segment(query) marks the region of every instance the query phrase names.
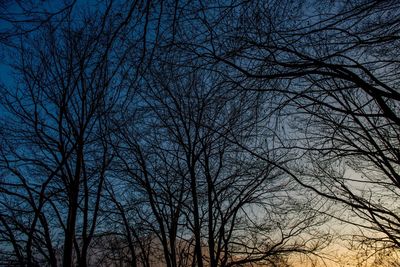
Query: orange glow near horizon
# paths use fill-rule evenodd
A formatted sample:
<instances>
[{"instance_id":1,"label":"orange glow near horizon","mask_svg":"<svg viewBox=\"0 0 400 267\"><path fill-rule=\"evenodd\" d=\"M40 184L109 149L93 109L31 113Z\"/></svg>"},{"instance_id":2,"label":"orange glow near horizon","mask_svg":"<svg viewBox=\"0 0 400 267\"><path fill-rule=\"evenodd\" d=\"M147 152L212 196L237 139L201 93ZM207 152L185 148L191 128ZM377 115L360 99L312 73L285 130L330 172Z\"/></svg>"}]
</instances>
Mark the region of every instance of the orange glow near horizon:
<instances>
[{"instance_id":1,"label":"orange glow near horizon","mask_svg":"<svg viewBox=\"0 0 400 267\"><path fill-rule=\"evenodd\" d=\"M362 250L356 250L350 249L338 244L333 244L326 248L321 257L313 256L299 256L291 258L289 262L292 267L400 267L400 251L392 250L386 250L381 253L368 253Z\"/></svg>"}]
</instances>

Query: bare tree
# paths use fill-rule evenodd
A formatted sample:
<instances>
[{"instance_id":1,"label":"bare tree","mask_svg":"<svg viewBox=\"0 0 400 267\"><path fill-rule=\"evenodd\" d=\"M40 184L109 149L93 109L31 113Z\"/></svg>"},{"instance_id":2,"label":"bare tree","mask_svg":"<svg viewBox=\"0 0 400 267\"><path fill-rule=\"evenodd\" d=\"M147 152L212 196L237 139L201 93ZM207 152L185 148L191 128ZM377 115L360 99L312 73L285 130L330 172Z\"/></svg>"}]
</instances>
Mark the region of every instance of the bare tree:
<instances>
[{"instance_id":1,"label":"bare tree","mask_svg":"<svg viewBox=\"0 0 400 267\"><path fill-rule=\"evenodd\" d=\"M399 222L397 201L399 196L398 161L399 94L398 85L398 51L399 7L396 1L356 1L331 4L325 1L313 2L270 1L266 3L254 2L225 9L225 20L205 21L208 31L204 45L195 44L189 49L207 60L224 64L230 69L229 78L239 84L246 90L273 92L282 96L275 106L280 114L293 118L291 125L296 132L289 134L290 147L299 153L299 167L290 164L282 166L301 185L326 198L347 208L350 213L336 218L365 229L363 236L353 236L366 244L379 244L384 248L399 248ZM233 25L233 19L239 23Z\"/></svg>"},{"instance_id":2,"label":"bare tree","mask_svg":"<svg viewBox=\"0 0 400 267\"><path fill-rule=\"evenodd\" d=\"M330 239L317 230L325 220L326 202L318 202L322 197L349 208L362 222L331 214L338 219L385 235L361 240L398 247L398 218L393 204L398 195L397 162L397 55L389 50L383 55L378 49L382 44L395 50L397 43L397 4L393 2L361 1L347 3L272 1L238 1L217 5L210 2L158 1L99 1L93 4L97 9L80 12L81 2L72 2L54 12L38 13L32 8L23 16L36 15L38 19L19 32L19 44L13 47L16 82L2 86L0 159L1 175L0 225L1 251L6 264L66 266L108 265L151 266L154 259L170 267L187 266L238 266L258 264L286 266L292 254L315 254Z\"/></svg>"},{"instance_id":3,"label":"bare tree","mask_svg":"<svg viewBox=\"0 0 400 267\"><path fill-rule=\"evenodd\" d=\"M265 115L264 96L256 92L242 92L235 90L229 82L209 71L194 70L189 67L174 67L173 63L164 63L152 68L149 74L145 76L145 85L142 93L143 113L133 113L143 118L142 122L121 131L120 161L127 175L133 182L133 198L144 198L151 213L147 222L161 241L166 266L189 266L182 261L190 257L192 266L235 266L254 263L271 264L294 253L314 253L324 241L314 243L308 232L320 223L311 209L305 209L306 197L295 197L298 188L279 169L256 156L243 147L251 147L272 161L287 159L284 154L275 154L274 149L267 150L264 136L268 119ZM183 249L178 242L185 239L186 245Z\"/></svg>"},{"instance_id":4,"label":"bare tree","mask_svg":"<svg viewBox=\"0 0 400 267\"><path fill-rule=\"evenodd\" d=\"M51 21L30 36L22 39L14 67L18 80L8 88L2 87L2 106L3 112L1 157L2 179L2 231L13 246L11 250L5 244L6 253L11 253L11 259L15 256L20 264L32 265L36 262L41 265L45 262L52 266L57 266L61 255L63 266L86 266L89 248L101 220L100 209L104 193L104 186L108 170L114 154L109 144L112 137L111 117L121 108L125 80L123 78L132 70L123 66L129 46L134 45L134 39L128 44L118 37L128 32L127 26L136 7L132 5L128 13L117 17L111 11L114 7L112 1L106 8L100 20L93 18L93 14L80 16L82 23L75 22L79 15L71 16L55 26Z\"/></svg>"}]
</instances>

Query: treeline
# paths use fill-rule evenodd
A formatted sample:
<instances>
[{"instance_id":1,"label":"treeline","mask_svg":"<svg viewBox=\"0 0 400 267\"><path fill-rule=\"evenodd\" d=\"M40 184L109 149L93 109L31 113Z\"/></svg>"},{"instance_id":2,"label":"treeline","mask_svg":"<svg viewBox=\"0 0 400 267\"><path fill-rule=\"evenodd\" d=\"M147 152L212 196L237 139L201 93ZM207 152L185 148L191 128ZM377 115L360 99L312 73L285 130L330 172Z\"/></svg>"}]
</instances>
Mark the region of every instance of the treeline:
<instances>
[{"instance_id":1,"label":"treeline","mask_svg":"<svg viewBox=\"0 0 400 267\"><path fill-rule=\"evenodd\" d=\"M349 241L352 249L363 252L359 260L395 266L400 242L400 116L399 103L400 7L397 1L171 1L148 1L1 2L0 7L0 40L4 61L0 105L0 266L211 266L290 266L304 258L329 264L323 251L335 240ZM335 232L338 222L358 231L347 231L345 236Z\"/></svg>"}]
</instances>

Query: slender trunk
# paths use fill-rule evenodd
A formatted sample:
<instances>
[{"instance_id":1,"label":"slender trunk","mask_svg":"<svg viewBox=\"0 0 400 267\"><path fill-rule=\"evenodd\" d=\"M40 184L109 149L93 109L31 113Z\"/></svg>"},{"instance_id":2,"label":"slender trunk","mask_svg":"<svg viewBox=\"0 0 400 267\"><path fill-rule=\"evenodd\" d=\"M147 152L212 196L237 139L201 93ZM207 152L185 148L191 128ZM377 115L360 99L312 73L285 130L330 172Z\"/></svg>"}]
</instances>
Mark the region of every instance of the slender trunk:
<instances>
[{"instance_id":1,"label":"slender trunk","mask_svg":"<svg viewBox=\"0 0 400 267\"><path fill-rule=\"evenodd\" d=\"M161 242L163 249L163 251L166 262L167 267L172 267L171 263L169 250L168 245L168 241L165 229L163 220L160 214L157 209L155 196L149 180L146 162L141 151L140 147L137 147L137 151L139 155L139 163L141 166L142 170L144 174L144 182L145 188L147 192L151 208L156 218L158 224L160 228Z\"/></svg>"},{"instance_id":2,"label":"slender trunk","mask_svg":"<svg viewBox=\"0 0 400 267\"><path fill-rule=\"evenodd\" d=\"M75 229L77 213L77 201L72 201L74 202L70 204L70 208L68 214L67 224L67 228L65 233L63 263L63 267L72 267L73 245L75 234ZM73 197L77 200L77 193L73 193Z\"/></svg>"},{"instance_id":3,"label":"slender trunk","mask_svg":"<svg viewBox=\"0 0 400 267\"><path fill-rule=\"evenodd\" d=\"M83 246L82 249L81 254L79 260L78 266L81 267L87 267L87 253L88 249L87 246Z\"/></svg>"},{"instance_id":4,"label":"slender trunk","mask_svg":"<svg viewBox=\"0 0 400 267\"><path fill-rule=\"evenodd\" d=\"M137 267L137 258L134 245L133 243L131 231L129 225L128 219L126 217L125 212L122 207L120 203L116 203L117 207L121 213L121 214L125 228L127 233L127 237L128 245L131 255L130 266L133 267Z\"/></svg>"},{"instance_id":5,"label":"slender trunk","mask_svg":"<svg viewBox=\"0 0 400 267\"><path fill-rule=\"evenodd\" d=\"M214 226L213 215L214 217L213 208L213 198L212 194L213 194L214 187L212 179L209 168L208 155L206 155L205 158L205 169L207 184L207 191L208 213L208 246L210 261L210 267L217 267L217 261L215 257L215 248L214 233L214 229L213 231Z\"/></svg>"},{"instance_id":6,"label":"slender trunk","mask_svg":"<svg viewBox=\"0 0 400 267\"><path fill-rule=\"evenodd\" d=\"M75 238L75 232L76 222L78 207L78 201L80 181L81 171L81 167L83 159L83 142L81 137L78 145L77 154L76 167L74 176L69 189L70 201L67 221L67 225L65 233L64 248L63 263L63 267L72 267L73 261L72 262L73 250L73 245Z\"/></svg>"},{"instance_id":7,"label":"slender trunk","mask_svg":"<svg viewBox=\"0 0 400 267\"><path fill-rule=\"evenodd\" d=\"M197 266L199 267L203 267L202 255L201 238L200 218L199 213L198 200L196 184L196 178L195 173L194 166L191 166L190 170L191 182L191 190L193 202L194 231L195 241L195 256L197 260Z\"/></svg>"},{"instance_id":8,"label":"slender trunk","mask_svg":"<svg viewBox=\"0 0 400 267\"><path fill-rule=\"evenodd\" d=\"M171 236L170 239L170 240L171 258L170 256L171 260L171 263L172 267L177 267L177 263L176 250L176 241L175 236Z\"/></svg>"}]
</instances>

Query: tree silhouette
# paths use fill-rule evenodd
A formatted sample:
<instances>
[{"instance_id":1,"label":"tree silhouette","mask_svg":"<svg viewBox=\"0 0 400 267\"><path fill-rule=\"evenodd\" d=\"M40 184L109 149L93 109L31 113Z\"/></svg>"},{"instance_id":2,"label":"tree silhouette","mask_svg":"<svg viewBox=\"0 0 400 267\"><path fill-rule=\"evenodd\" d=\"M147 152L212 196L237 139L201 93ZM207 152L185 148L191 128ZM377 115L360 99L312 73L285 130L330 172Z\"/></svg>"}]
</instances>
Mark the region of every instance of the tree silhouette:
<instances>
[{"instance_id":1,"label":"tree silhouette","mask_svg":"<svg viewBox=\"0 0 400 267\"><path fill-rule=\"evenodd\" d=\"M298 254L315 255L333 238L324 232L328 217L352 226L360 232L351 234L350 243L360 250L367 249L366 258L375 255L377 265L397 258L391 250L399 248L399 147L400 126L398 81L399 9L398 1L273 1L168 1L69 1L54 3L32 1L0 2L0 41L13 81L2 79L0 106L0 253L3 265L38 266L76 266L107 265L152 266L157 263L171 267L186 266L243 266L259 264L270 266L289 265L291 257Z\"/></svg>"},{"instance_id":2,"label":"tree silhouette","mask_svg":"<svg viewBox=\"0 0 400 267\"><path fill-rule=\"evenodd\" d=\"M302 157L299 161L300 167L289 165L284 166L301 185L337 203L343 204L355 217L340 217L339 219L381 234L377 235L366 234L360 239L364 242L378 242L383 246L398 246L398 225L397 202L399 190L398 177L398 99L397 77L398 63L396 51L398 43L398 4L393 1L357 1L353 3L330 4L323 2L287 3L285 11L278 9L283 3L252 3L235 11L235 19L241 23L224 36L212 39L210 47L223 47L219 50L208 48L202 56L230 66L232 79L242 82L244 89L281 94L280 101L275 103L276 111L285 118L292 117L292 129L297 132L286 137L291 141L287 144ZM233 41L225 46L219 42L229 38ZM298 21L281 22L285 17Z\"/></svg>"}]
</instances>

